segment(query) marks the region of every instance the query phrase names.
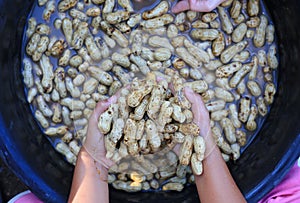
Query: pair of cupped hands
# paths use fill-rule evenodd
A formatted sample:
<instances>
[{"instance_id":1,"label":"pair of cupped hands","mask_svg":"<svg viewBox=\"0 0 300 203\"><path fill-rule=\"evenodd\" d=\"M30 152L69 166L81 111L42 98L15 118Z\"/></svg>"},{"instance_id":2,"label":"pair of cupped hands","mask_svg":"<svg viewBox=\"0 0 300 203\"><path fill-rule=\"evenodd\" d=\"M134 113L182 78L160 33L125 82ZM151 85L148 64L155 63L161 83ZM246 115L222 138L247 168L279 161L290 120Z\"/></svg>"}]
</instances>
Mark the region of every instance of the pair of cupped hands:
<instances>
[{"instance_id":1,"label":"pair of cupped hands","mask_svg":"<svg viewBox=\"0 0 300 203\"><path fill-rule=\"evenodd\" d=\"M115 164L112 160L106 158L106 151L104 139L104 135L99 131L98 126L98 120L101 114L108 109L111 104L116 103L120 95L120 91L108 99L103 101L98 102L96 107L91 115L89 119L87 134L86 139L84 145L85 149L90 155L93 159L99 163L104 167L108 169ZM191 103L191 109L193 113L193 121L200 129L200 136L206 137L210 135L210 123L209 114L201 97L201 96L188 87L185 87L183 91L186 97ZM179 156L180 146L178 143L172 150Z\"/></svg>"},{"instance_id":2,"label":"pair of cupped hands","mask_svg":"<svg viewBox=\"0 0 300 203\"><path fill-rule=\"evenodd\" d=\"M112 103L116 103L119 97L118 92L117 94L104 101L99 102L94 110L93 114L90 117L88 126L87 135L84 145L86 150L94 159L96 161L102 164L104 167L109 168L116 163L106 158L106 150L104 142L104 135L99 132L98 125L98 118ZM193 122L199 126L200 130L200 135L205 137L210 135L210 123L209 114L202 100L201 96L192 91L190 88L186 87L184 90L185 95L192 105L192 110L194 118ZM182 0L177 3L172 9L172 13L177 13L188 10L196 11L201 12L209 12L226 0ZM176 145L173 149L178 156L180 146Z\"/></svg>"}]
</instances>

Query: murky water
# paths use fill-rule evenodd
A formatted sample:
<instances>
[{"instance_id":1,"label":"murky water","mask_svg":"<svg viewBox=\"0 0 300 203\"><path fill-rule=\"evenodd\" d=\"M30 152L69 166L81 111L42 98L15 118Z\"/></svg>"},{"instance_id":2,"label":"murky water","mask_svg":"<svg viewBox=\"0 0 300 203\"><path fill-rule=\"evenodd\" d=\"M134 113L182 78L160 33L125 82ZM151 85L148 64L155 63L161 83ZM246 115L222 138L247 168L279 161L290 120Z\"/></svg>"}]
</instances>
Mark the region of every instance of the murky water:
<instances>
[{"instance_id":1,"label":"murky water","mask_svg":"<svg viewBox=\"0 0 300 203\"><path fill-rule=\"evenodd\" d=\"M50 38L65 39L65 37L61 29L57 30L54 26L54 24L57 19L72 18L68 12L64 13L59 13L56 11L51 17L49 23L42 19L42 14L45 7L40 7L36 4L35 4L28 18L33 17L37 20L37 24L43 23L49 25L51 29ZM265 50L267 53L271 45L277 44L276 40L270 45L266 43L262 48L256 48L253 44L253 39L244 37L244 39L249 43L245 50L249 51L251 56L247 60L243 62L243 64L250 63L252 59L252 56L257 55L259 50ZM251 132L245 129L245 125L242 125L241 130L247 133L247 144L241 148L241 153L248 146L256 135L263 124L266 117L259 116L255 120L257 124L257 128L255 131ZM135 0L133 2L133 6L137 13L150 9L161 1L141 1ZM264 89L266 82L264 78L263 67L259 66L256 79L255 80L260 86L262 90ZM271 19L262 0L260 6L261 10L260 14L264 14L268 18L269 24L273 24L272 19ZM198 68L202 74L204 79L210 75L214 75L216 72L207 70L203 67ZM246 88L245 92L240 96L241 98L246 96L251 98L251 103L255 105L257 97L252 96L247 88ZM53 70L57 70L59 58L50 56L50 60L53 65ZM59 142L61 142L60 136L48 137L54 147ZM270 72L272 76L272 81L277 87L277 70ZM33 113L37 110L37 103L34 99L30 105ZM76 134L76 130L82 129L82 126L78 129L74 126L68 126L69 130L72 134ZM51 126L60 126L64 123L54 123L51 118L47 118ZM29 40L24 33L23 47L24 51ZM32 61L28 55L24 52L23 58L29 58L34 66L39 66L39 64ZM99 30L100 31L92 35L95 37L103 37L103 31ZM71 52L71 56L76 55L77 51L69 46L67 47ZM81 11L84 12L95 5L86 5L82 2L85 8ZM224 34L226 41L230 41L230 36L224 33L222 29L218 30ZM214 81L209 84L209 89L213 89L217 86ZM184 32L179 32L180 35L184 35L191 39L189 36L189 30ZM116 46L115 48L110 50L112 54L119 51L120 47ZM242 10L242 14L247 17L245 21L249 18L246 10ZM37 75L34 69L33 74L35 78L41 78L41 76ZM66 74L71 67L69 66L64 67ZM231 91L234 95L238 94L234 87ZM240 99L233 101L238 107ZM87 24L91 24L92 18L88 18ZM90 78L89 74L82 73L86 78ZM121 9L120 5L116 5L115 10ZM52 106L53 100L46 103L50 106ZM226 103L225 109L228 109L228 106L232 103ZM246 76L244 82L248 82L248 76ZM218 17L215 22L221 23ZM214 122L216 126L220 126L218 122ZM99 65L101 63L94 62L94 65ZM130 71L124 68L124 71L128 73ZM229 13L231 6L226 10ZM174 5L175 2L171 2L170 5ZM79 86L80 92L83 86ZM190 81L193 79L189 78L186 80ZM27 94L29 89L25 88ZM200 19L201 14L199 14L198 19ZM89 26L90 30L94 29L90 26ZM128 34L123 34L128 38ZM235 25L232 19L231 20L234 26ZM165 33L162 37L166 37ZM58 0L55 4L58 5ZM217 10L212 11L217 13ZM268 110L271 108L268 105ZM41 127L41 130L46 130ZM114 73L108 72L112 75ZM174 58L175 54L171 57ZM135 29L139 29L137 26ZM81 141L79 138L79 144ZM25 34L27 27L25 29ZM252 30L256 29L251 28ZM102 6L100 6L101 10ZM23 70L22 66L21 70Z\"/></svg>"}]
</instances>

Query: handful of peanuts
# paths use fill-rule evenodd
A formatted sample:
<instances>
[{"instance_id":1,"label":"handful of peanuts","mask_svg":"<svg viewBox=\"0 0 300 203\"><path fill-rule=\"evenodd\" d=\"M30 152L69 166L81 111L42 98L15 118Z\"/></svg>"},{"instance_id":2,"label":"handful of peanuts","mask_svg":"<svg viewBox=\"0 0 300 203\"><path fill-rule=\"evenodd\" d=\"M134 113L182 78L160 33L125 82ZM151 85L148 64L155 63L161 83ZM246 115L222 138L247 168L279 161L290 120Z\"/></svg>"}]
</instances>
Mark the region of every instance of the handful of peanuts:
<instances>
[{"instance_id":1,"label":"handful of peanuts","mask_svg":"<svg viewBox=\"0 0 300 203\"><path fill-rule=\"evenodd\" d=\"M69 163L75 164L78 153L87 133L88 120L98 102L106 99L122 89L118 102L110 107L99 119L99 128L106 136L107 156L120 164L113 168L109 176L109 181L115 188L132 192L143 190L156 189L181 191L187 182L192 183L194 178L192 171L196 174L201 174L205 143L198 133L199 129L192 121L193 116L189 102L182 93L182 88L188 87L201 96L210 114L212 133L225 161L236 161L240 156L240 149L245 146L261 125L273 101L276 90L277 69L279 64L275 36L275 28L261 0L227 0L212 12L202 13L191 11L182 12L175 15L170 12L171 2L164 1L138 12L129 0L37 0L37 5L28 21L22 72L26 89L28 103L32 106L33 114L46 135L52 140L57 151L63 154ZM182 143L179 157L170 149L177 143ZM168 87L168 83L172 83L174 91ZM131 83L130 89L122 88ZM128 161L127 155L135 158ZM166 80L157 81L158 77Z\"/></svg>"},{"instance_id":2,"label":"handful of peanuts","mask_svg":"<svg viewBox=\"0 0 300 203\"><path fill-rule=\"evenodd\" d=\"M193 114L189 109L191 105L183 93L184 81L175 71L169 71L174 89L172 92L169 88L168 82L164 80L157 82L156 77L154 73L148 73L144 80L134 79L129 90L123 89L117 103L113 104L100 116L98 125L100 132L105 135L105 143L107 151L106 157L113 160L114 162L118 162L127 155L134 156L140 156L154 153L162 150L165 148L172 150L176 144L182 144L179 156L179 163L183 165L187 166L191 163L194 174L201 175L202 171L202 165L201 161L204 159L205 145L204 139L200 136L200 130L198 126L192 122L193 118Z\"/></svg>"}]
</instances>

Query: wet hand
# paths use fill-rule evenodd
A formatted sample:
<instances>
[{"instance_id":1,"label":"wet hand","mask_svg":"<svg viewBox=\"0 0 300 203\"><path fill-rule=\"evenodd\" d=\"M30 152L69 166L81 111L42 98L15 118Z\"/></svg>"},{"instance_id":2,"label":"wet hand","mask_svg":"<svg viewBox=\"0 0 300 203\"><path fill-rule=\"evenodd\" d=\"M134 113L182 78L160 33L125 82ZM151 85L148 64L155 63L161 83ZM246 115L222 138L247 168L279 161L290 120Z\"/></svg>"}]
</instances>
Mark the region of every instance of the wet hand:
<instances>
[{"instance_id":1,"label":"wet hand","mask_svg":"<svg viewBox=\"0 0 300 203\"><path fill-rule=\"evenodd\" d=\"M106 150L104 142L104 135L99 131L98 126L98 119L101 114L112 104L117 102L118 96L119 95L114 95L107 100L98 102L98 103L92 114L89 119L87 134L86 139L83 146L93 159L102 165L106 168L110 168L114 163L114 162L106 158Z\"/></svg>"},{"instance_id":2,"label":"wet hand","mask_svg":"<svg viewBox=\"0 0 300 203\"><path fill-rule=\"evenodd\" d=\"M201 12L209 12L216 8L217 6L223 2L225 1L223 0L181 0L183 1L179 1L172 9L173 14L174 13L178 13L184 11L189 10Z\"/></svg>"},{"instance_id":3,"label":"wet hand","mask_svg":"<svg viewBox=\"0 0 300 203\"><path fill-rule=\"evenodd\" d=\"M195 124L199 126L200 130L200 135L204 137L204 138L210 135L211 134L210 121L209 113L200 95L196 93L191 89L187 87L184 90L185 95L192 105L192 109L193 115L194 116L193 121Z\"/></svg>"}]
</instances>

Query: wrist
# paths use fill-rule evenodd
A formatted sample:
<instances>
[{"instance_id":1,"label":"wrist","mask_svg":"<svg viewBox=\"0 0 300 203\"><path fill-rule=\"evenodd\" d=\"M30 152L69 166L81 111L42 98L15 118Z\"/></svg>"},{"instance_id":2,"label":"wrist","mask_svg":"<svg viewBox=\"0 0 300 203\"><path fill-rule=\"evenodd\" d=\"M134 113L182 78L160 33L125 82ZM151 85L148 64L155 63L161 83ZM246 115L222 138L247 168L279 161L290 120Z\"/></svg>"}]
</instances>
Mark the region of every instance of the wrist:
<instances>
[{"instance_id":1,"label":"wrist","mask_svg":"<svg viewBox=\"0 0 300 203\"><path fill-rule=\"evenodd\" d=\"M90 166L93 165L93 161L94 161L93 157L88 153L84 146L82 146L78 154L77 158L77 162L81 161L84 162Z\"/></svg>"},{"instance_id":2,"label":"wrist","mask_svg":"<svg viewBox=\"0 0 300 203\"><path fill-rule=\"evenodd\" d=\"M202 136L205 142L205 151L204 158L206 158L212 153L218 150L218 149L217 145L212 135L212 132L210 128L209 128L203 136L202 134L199 136Z\"/></svg>"},{"instance_id":3,"label":"wrist","mask_svg":"<svg viewBox=\"0 0 300 203\"><path fill-rule=\"evenodd\" d=\"M96 172L99 176L101 180L106 181L108 176L108 170L102 163L98 162L89 154L85 148L86 147L82 147L78 155L78 161L81 161L85 163L87 167L87 169L95 170Z\"/></svg>"},{"instance_id":4,"label":"wrist","mask_svg":"<svg viewBox=\"0 0 300 203\"><path fill-rule=\"evenodd\" d=\"M97 173L99 176L101 180L106 181L107 181L108 177L108 169L100 163L96 161L94 161L95 166Z\"/></svg>"}]
</instances>

